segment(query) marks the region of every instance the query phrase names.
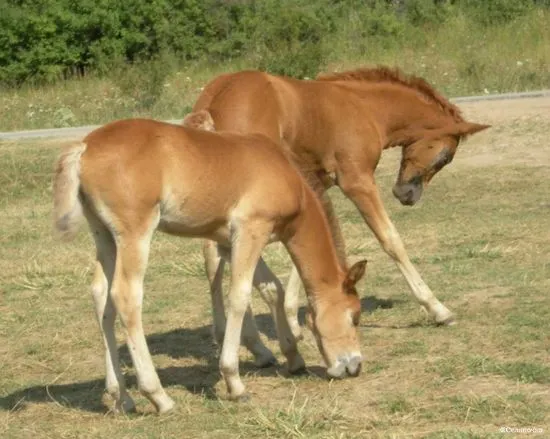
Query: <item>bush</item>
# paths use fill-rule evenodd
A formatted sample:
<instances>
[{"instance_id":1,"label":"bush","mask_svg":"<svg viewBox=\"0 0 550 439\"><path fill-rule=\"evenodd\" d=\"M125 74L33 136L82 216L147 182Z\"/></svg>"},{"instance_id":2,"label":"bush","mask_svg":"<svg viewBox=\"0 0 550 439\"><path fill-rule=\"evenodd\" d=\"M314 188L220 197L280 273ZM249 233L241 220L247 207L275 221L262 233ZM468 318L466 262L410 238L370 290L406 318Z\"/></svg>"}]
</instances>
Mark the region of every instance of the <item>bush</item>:
<instances>
[{"instance_id":1,"label":"bush","mask_svg":"<svg viewBox=\"0 0 550 439\"><path fill-rule=\"evenodd\" d=\"M404 9L407 18L410 23L415 26L430 25L436 25L443 24L454 12L451 4L449 1L425 0L408 0L404 5Z\"/></svg>"},{"instance_id":2,"label":"bush","mask_svg":"<svg viewBox=\"0 0 550 439\"><path fill-rule=\"evenodd\" d=\"M51 81L69 74L78 73L83 74L90 70L108 71L121 59L132 63L152 59L167 51L175 53L182 59L196 59L203 54L216 35L210 11L221 2L214 0L82 0L78 2L71 0L0 0L0 7L3 12L0 21L3 31L0 35L0 82L19 83L31 79L39 81Z\"/></svg>"},{"instance_id":3,"label":"bush","mask_svg":"<svg viewBox=\"0 0 550 439\"><path fill-rule=\"evenodd\" d=\"M549 0L278 0L0 0L0 27L0 81L5 84L20 84L26 81L48 82L74 75L84 75L91 71L111 73L116 65L126 62L133 66L168 54L181 62L197 60L223 61L246 57L252 66L291 76L314 76L326 61L327 55L335 47L353 48L353 53L366 54L371 47L388 48L423 35L418 29L428 27L434 28L445 23L453 14L462 14L483 26L499 25L516 19L534 8L549 7Z\"/></svg>"},{"instance_id":4,"label":"bush","mask_svg":"<svg viewBox=\"0 0 550 439\"><path fill-rule=\"evenodd\" d=\"M115 85L121 90L122 94L132 102L134 107L138 111L146 111L151 109L157 102L160 98L164 90L167 77L173 72L174 66L171 57L165 53L161 53L146 63L132 64L122 62L114 68L112 77Z\"/></svg>"},{"instance_id":5,"label":"bush","mask_svg":"<svg viewBox=\"0 0 550 439\"><path fill-rule=\"evenodd\" d=\"M246 12L245 26L245 34L249 35L250 41L247 45L250 52L254 53L258 60L256 64L257 68L275 73L298 77L311 77L317 74L324 60L323 38L332 31L331 17L323 14L324 8L319 7L325 3L299 2L291 0L267 0L256 4Z\"/></svg>"}]
</instances>

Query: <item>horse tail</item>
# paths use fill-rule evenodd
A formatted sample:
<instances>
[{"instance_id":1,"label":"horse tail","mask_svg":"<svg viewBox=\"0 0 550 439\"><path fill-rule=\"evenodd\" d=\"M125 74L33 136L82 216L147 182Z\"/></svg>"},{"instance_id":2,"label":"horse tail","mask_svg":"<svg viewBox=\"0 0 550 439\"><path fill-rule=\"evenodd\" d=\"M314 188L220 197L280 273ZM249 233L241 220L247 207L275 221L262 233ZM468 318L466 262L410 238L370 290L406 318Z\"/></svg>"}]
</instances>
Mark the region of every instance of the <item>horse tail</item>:
<instances>
[{"instance_id":1,"label":"horse tail","mask_svg":"<svg viewBox=\"0 0 550 439\"><path fill-rule=\"evenodd\" d=\"M209 110L203 109L187 114L182 121L182 126L201 130L210 131L215 131L215 125Z\"/></svg>"},{"instance_id":2,"label":"horse tail","mask_svg":"<svg viewBox=\"0 0 550 439\"><path fill-rule=\"evenodd\" d=\"M79 196L80 188L80 160L82 155L86 148L86 144L82 142L78 142L67 147L61 154L57 161L56 166L53 184L54 224L54 228L61 238L68 239L73 238L77 231L80 220L83 215L82 204Z\"/></svg>"}]
</instances>

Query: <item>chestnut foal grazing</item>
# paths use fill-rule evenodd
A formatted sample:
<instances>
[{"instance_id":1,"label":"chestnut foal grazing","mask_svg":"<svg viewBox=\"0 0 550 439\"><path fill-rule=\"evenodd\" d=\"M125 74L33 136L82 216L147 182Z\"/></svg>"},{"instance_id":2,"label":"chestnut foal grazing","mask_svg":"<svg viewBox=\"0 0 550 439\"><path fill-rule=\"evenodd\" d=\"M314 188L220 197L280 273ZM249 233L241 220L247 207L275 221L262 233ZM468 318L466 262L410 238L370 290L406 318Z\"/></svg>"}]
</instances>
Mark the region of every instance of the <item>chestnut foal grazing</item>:
<instances>
[{"instance_id":1,"label":"chestnut foal grazing","mask_svg":"<svg viewBox=\"0 0 550 439\"><path fill-rule=\"evenodd\" d=\"M130 411L136 407L128 394L120 368L114 329L115 316L119 314L126 332L128 346L136 372L139 389L161 413L170 410L174 404L161 385L146 343L141 318L143 283L152 235L156 229L175 235L207 238L230 248L232 264L228 316L220 359L220 369L232 399L246 398L245 388L239 376L238 357L243 315L249 304L253 277L262 248L271 240L283 241L303 279L309 301L313 332L330 376L358 375L362 361L357 328L361 304L353 285L364 274L365 262L357 263L348 271L339 263L327 220L318 200L303 178L274 143L264 136L208 132L145 119L130 119L110 123L92 132L80 142L67 148L58 160L54 182L54 209L55 227L64 236L71 237L76 231L79 217L85 216L96 244L97 258L92 290L97 315L105 346L106 388L115 400L115 410ZM291 367L304 365L285 317L282 296L278 302L277 325L282 350Z\"/></svg>"},{"instance_id":2,"label":"chestnut foal grazing","mask_svg":"<svg viewBox=\"0 0 550 439\"><path fill-rule=\"evenodd\" d=\"M336 184L354 203L386 253L395 261L416 299L438 323L451 324L455 321L451 311L437 299L411 262L399 234L385 210L374 175L383 150L396 146L402 146L402 160L393 194L403 205L413 205L420 199L423 189L437 172L452 160L461 139L489 127L465 121L458 109L421 78L406 75L396 69L380 67L362 69L322 76L315 80L300 80L254 71L245 71L221 75L207 84L194 106L194 111L209 110L217 130L263 133L276 141L284 149L290 151L295 162L321 200L329 221L341 263L345 263L345 246L341 231L331 203L324 191ZM293 268L286 293L286 307L293 332L297 337L301 331L296 317L299 277ZM216 265L215 255L211 244L205 246L206 265Z\"/></svg>"}]
</instances>

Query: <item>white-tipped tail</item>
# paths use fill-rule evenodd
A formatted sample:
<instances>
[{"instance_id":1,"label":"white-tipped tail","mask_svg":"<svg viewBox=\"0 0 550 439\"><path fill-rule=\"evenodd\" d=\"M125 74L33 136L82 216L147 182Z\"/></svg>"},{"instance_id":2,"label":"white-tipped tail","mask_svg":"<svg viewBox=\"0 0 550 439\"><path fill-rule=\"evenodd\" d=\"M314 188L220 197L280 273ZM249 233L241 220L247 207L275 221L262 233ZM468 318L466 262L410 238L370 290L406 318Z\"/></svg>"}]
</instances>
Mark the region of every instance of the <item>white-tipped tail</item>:
<instances>
[{"instance_id":1,"label":"white-tipped tail","mask_svg":"<svg viewBox=\"0 0 550 439\"><path fill-rule=\"evenodd\" d=\"M79 222L82 217L82 206L79 198L80 178L80 158L86 148L86 143L80 142L65 148L58 160L56 166L53 185L54 201L54 228L59 234L61 238L70 239L75 235L78 229Z\"/></svg>"}]
</instances>

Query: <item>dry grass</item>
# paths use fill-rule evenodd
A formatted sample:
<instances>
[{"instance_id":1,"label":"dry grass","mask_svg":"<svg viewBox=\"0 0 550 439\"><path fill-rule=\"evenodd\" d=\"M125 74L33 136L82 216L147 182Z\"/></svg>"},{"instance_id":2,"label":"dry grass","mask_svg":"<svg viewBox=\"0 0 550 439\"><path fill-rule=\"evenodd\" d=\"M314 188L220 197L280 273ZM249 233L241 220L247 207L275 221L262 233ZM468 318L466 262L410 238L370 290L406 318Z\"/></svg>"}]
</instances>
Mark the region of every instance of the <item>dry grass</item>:
<instances>
[{"instance_id":1,"label":"dry grass","mask_svg":"<svg viewBox=\"0 0 550 439\"><path fill-rule=\"evenodd\" d=\"M418 208L401 208L389 192L397 167L398 150L387 151L378 173L386 204L407 245L410 254L429 285L458 316L459 325L448 328L434 327L418 309L398 272L381 250L349 202L333 191L351 254L369 257L368 277L361 286L365 312L362 319L363 351L367 360L361 377L329 383L320 376L320 359L309 333L300 345L311 371L304 377L288 377L283 366L256 371L247 352L242 351L242 372L253 400L240 405L224 400L225 390L217 369L217 351L212 342L207 284L202 273L199 242L158 235L154 242L146 283L144 318L148 339L162 382L177 403L176 411L166 416L154 416L151 405L137 394L131 363L120 338L126 373L138 402L138 415L116 417L105 413L102 398L104 372L102 347L88 292L93 251L90 238L83 231L72 244L55 243L50 234L51 168L59 146L57 141L0 143L0 247L0 436L4 438L86 438L115 436L122 438L253 438L274 437L297 438L416 437L443 438L500 437L499 427L541 427L550 432L550 370L548 362L550 207L550 149L546 139L550 124L543 116L550 108L550 101L468 104L466 114L496 126L464 144L452 165L435 179ZM266 307L255 298L256 316L269 344L281 359ZM267 258L284 278L288 273L287 255L276 244L267 250Z\"/></svg>"}]
</instances>

